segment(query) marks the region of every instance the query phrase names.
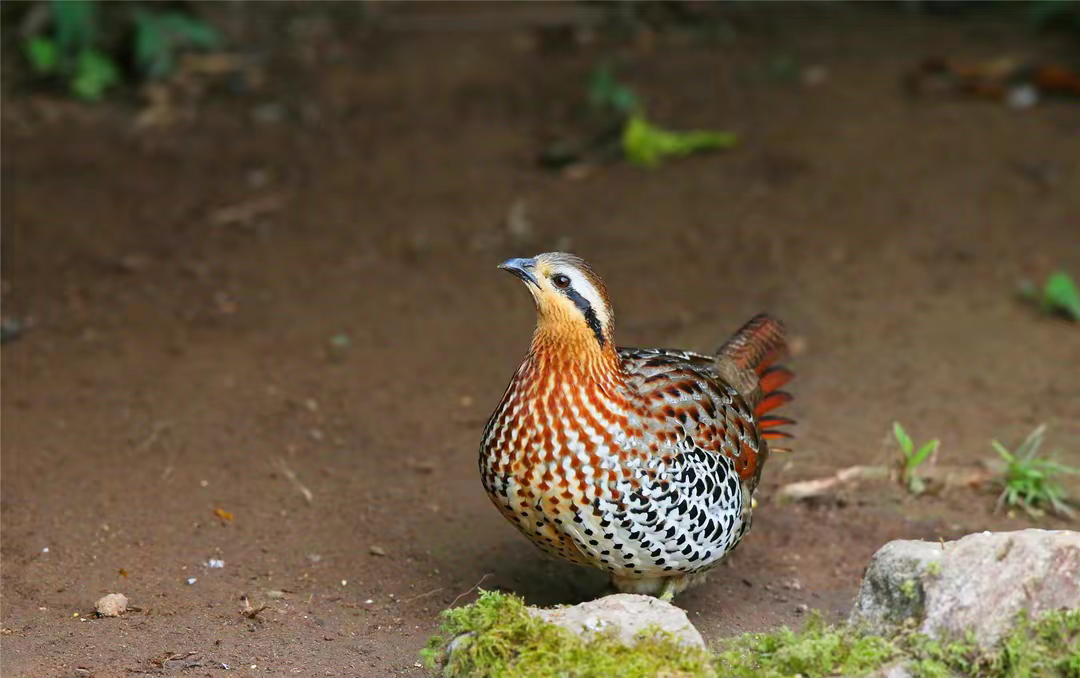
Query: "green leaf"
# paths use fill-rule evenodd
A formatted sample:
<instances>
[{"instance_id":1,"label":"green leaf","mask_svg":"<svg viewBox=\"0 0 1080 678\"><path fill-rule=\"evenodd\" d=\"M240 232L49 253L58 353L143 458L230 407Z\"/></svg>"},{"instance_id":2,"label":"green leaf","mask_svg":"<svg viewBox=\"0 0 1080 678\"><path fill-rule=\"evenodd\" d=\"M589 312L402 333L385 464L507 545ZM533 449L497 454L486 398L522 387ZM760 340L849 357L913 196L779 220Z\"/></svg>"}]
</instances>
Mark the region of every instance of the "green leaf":
<instances>
[{"instance_id":1,"label":"green leaf","mask_svg":"<svg viewBox=\"0 0 1080 678\"><path fill-rule=\"evenodd\" d=\"M590 78L588 89L589 104L597 108L609 108L619 113L628 114L640 108L640 100L631 88L618 82L611 67L605 63L595 69Z\"/></svg>"},{"instance_id":2,"label":"green leaf","mask_svg":"<svg viewBox=\"0 0 1080 678\"><path fill-rule=\"evenodd\" d=\"M992 440L992 446L999 456L1007 462L1011 464L1015 462L1015 458L1010 451L1006 448L997 440Z\"/></svg>"},{"instance_id":3,"label":"green leaf","mask_svg":"<svg viewBox=\"0 0 1080 678\"><path fill-rule=\"evenodd\" d=\"M1063 313L1074 321L1080 321L1080 291L1075 283L1069 275L1061 270L1049 276L1044 286L1042 297L1043 310Z\"/></svg>"},{"instance_id":4,"label":"green leaf","mask_svg":"<svg viewBox=\"0 0 1080 678\"><path fill-rule=\"evenodd\" d=\"M97 27L97 0L52 0L51 5L53 21L55 26L57 43L61 51L67 54L73 54L83 49L91 47L96 39Z\"/></svg>"},{"instance_id":5,"label":"green leaf","mask_svg":"<svg viewBox=\"0 0 1080 678\"><path fill-rule=\"evenodd\" d=\"M899 422L894 422L893 429L894 437L900 446L902 451L906 457L910 457L913 450L913 443L910 437Z\"/></svg>"},{"instance_id":6,"label":"green leaf","mask_svg":"<svg viewBox=\"0 0 1080 678\"><path fill-rule=\"evenodd\" d=\"M39 36L28 39L24 44L24 50L26 58L35 72L40 75L48 75L54 73L58 67L60 53L57 45L53 40Z\"/></svg>"},{"instance_id":7,"label":"green leaf","mask_svg":"<svg viewBox=\"0 0 1080 678\"><path fill-rule=\"evenodd\" d=\"M939 441L935 439L924 444L913 456L910 461L910 467L915 468L922 464L937 448L939 444Z\"/></svg>"},{"instance_id":8,"label":"green leaf","mask_svg":"<svg viewBox=\"0 0 1080 678\"><path fill-rule=\"evenodd\" d=\"M221 45L221 35L217 30L208 24L192 16L178 12L165 12L158 15L158 20L163 30L178 44L199 49L214 49Z\"/></svg>"},{"instance_id":9,"label":"green leaf","mask_svg":"<svg viewBox=\"0 0 1080 678\"><path fill-rule=\"evenodd\" d=\"M731 133L708 131L674 132L655 126L648 122L642 114L636 112L628 121L624 129L622 142L624 154L631 163L645 167L654 167L666 158L683 156L702 151L728 148L736 143L737 137Z\"/></svg>"},{"instance_id":10,"label":"green leaf","mask_svg":"<svg viewBox=\"0 0 1080 678\"><path fill-rule=\"evenodd\" d=\"M139 12L136 16L136 28L134 40L134 50L135 62L141 72L151 79L160 77L168 73L171 68L171 56L167 39L163 30L155 19L154 15L147 12Z\"/></svg>"},{"instance_id":11,"label":"green leaf","mask_svg":"<svg viewBox=\"0 0 1080 678\"><path fill-rule=\"evenodd\" d=\"M185 48L206 49L213 49L221 44L221 36L213 27L191 16L178 12L158 12L140 11L135 14L135 61L140 71L149 79L159 79L169 74L175 66L176 53Z\"/></svg>"},{"instance_id":12,"label":"green leaf","mask_svg":"<svg viewBox=\"0 0 1080 678\"><path fill-rule=\"evenodd\" d=\"M75 74L70 83L71 90L77 97L90 101L95 101L101 98L104 92L119 81L119 71L109 56L97 50L85 49L79 53Z\"/></svg>"}]
</instances>

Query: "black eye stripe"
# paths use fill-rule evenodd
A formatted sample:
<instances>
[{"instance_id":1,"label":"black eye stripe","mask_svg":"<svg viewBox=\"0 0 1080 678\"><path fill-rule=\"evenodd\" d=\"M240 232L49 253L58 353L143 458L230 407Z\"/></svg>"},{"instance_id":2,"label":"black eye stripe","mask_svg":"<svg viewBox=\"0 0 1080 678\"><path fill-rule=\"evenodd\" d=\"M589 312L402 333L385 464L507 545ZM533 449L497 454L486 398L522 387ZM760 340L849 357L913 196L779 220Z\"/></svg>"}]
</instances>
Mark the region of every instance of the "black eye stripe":
<instances>
[{"instance_id":1,"label":"black eye stripe","mask_svg":"<svg viewBox=\"0 0 1080 678\"><path fill-rule=\"evenodd\" d=\"M588 326L593 332L600 346L603 347L606 343L602 328L598 318L590 303L574 289L568 287L559 291L566 295L577 307L582 313Z\"/></svg>"}]
</instances>

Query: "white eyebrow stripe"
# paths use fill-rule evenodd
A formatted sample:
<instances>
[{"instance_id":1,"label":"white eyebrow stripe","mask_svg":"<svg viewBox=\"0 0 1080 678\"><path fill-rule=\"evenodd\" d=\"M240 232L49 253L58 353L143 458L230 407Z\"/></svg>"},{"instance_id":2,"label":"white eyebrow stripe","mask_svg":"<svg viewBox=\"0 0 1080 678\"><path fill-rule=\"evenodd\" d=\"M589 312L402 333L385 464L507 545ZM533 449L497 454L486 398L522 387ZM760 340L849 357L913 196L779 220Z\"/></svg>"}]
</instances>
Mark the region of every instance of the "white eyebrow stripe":
<instances>
[{"instance_id":1,"label":"white eyebrow stripe","mask_svg":"<svg viewBox=\"0 0 1080 678\"><path fill-rule=\"evenodd\" d=\"M609 329L611 317L610 311L604 298L585 274L576 268L569 266L560 266L555 268L552 276L562 274L570 278L571 282L570 287L588 302L601 325L605 330Z\"/></svg>"}]
</instances>

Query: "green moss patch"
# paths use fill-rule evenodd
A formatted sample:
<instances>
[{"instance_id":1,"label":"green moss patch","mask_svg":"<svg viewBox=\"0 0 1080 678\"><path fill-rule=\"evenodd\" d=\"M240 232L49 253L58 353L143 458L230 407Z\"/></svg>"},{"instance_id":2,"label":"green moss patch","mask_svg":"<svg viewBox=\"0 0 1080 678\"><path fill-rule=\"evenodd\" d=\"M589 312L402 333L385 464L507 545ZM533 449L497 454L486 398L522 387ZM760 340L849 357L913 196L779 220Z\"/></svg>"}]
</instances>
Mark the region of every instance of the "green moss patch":
<instances>
[{"instance_id":1,"label":"green moss patch","mask_svg":"<svg viewBox=\"0 0 1080 678\"><path fill-rule=\"evenodd\" d=\"M880 667L899 657L901 651L892 641L878 636L856 634L844 627L832 627L826 624L820 616L813 616L802 631L796 632L785 627L768 633L746 634L720 642L716 662L722 673L726 676L763 678L786 677L799 674L803 676L859 675Z\"/></svg>"},{"instance_id":2,"label":"green moss patch","mask_svg":"<svg viewBox=\"0 0 1080 678\"><path fill-rule=\"evenodd\" d=\"M641 634L633 646L622 645L611 633L599 633L586 640L566 630L529 615L521 598L482 590L479 600L470 605L443 612L440 634L430 639L422 655L428 668L443 667L444 675L477 677L556 676L591 677L624 676L628 678L712 676L712 655L705 650L681 646L667 633ZM447 653L452 642L455 651Z\"/></svg>"},{"instance_id":3,"label":"green moss patch","mask_svg":"<svg viewBox=\"0 0 1080 678\"><path fill-rule=\"evenodd\" d=\"M991 678L1080 678L1080 610L1052 612L1032 621L1022 614L1011 632L992 653L981 652L971 638L944 643L913 632L890 638L859 633L846 626L833 626L814 615L800 632L784 628L766 633L746 634L720 641L715 652L682 646L662 630L639 635L633 646L622 645L612 633L597 633L585 639L530 615L520 597L485 591L475 603L443 612L441 629L422 653L428 669L440 669L448 676L512 677L521 676L625 676L629 678L723 676L766 678L800 675L809 678L841 675L860 676L893 662L904 662L915 676L933 678L971 674Z\"/></svg>"}]
</instances>

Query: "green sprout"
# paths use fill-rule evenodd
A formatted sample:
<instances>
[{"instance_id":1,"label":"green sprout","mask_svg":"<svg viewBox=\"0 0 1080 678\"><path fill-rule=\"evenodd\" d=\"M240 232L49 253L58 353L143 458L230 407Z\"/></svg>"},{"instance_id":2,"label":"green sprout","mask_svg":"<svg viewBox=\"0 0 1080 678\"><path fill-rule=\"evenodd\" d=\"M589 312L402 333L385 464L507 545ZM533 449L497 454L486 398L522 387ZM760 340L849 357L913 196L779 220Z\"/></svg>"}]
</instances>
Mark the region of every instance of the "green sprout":
<instances>
[{"instance_id":1,"label":"green sprout","mask_svg":"<svg viewBox=\"0 0 1080 678\"><path fill-rule=\"evenodd\" d=\"M1046 425L1042 424L1032 431L1013 453L996 440L992 441L992 446L1005 464L999 482L1003 489L997 501L997 511L1005 506L1021 508L1033 518L1039 518L1043 516L1047 507L1060 515L1072 518L1076 515L1069 502L1066 492L1056 480L1060 475L1079 474L1080 470L1038 455L1045 435Z\"/></svg>"},{"instance_id":2,"label":"green sprout","mask_svg":"<svg viewBox=\"0 0 1080 678\"><path fill-rule=\"evenodd\" d=\"M1062 313L1075 321L1080 321L1080 292L1076 284L1068 274L1063 271L1059 271L1050 275L1044 285L1041 300L1041 305L1046 312Z\"/></svg>"},{"instance_id":3,"label":"green sprout","mask_svg":"<svg viewBox=\"0 0 1080 678\"><path fill-rule=\"evenodd\" d=\"M1048 276L1040 291L1032 281L1024 281L1021 285L1021 295L1039 306L1043 313L1048 315L1059 314L1073 321L1080 321L1080 290L1069 274L1063 271L1057 271Z\"/></svg>"},{"instance_id":4,"label":"green sprout","mask_svg":"<svg viewBox=\"0 0 1080 678\"><path fill-rule=\"evenodd\" d=\"M913 441L898 421L893 423L893 434L900 448L902 456L901 461L901 475L900 479L904 487L912 494L919 495L925 490L925 482L918 473L919 467L924 463L935 453L939 446L939 440L935 439L927 442L916 450Z\"/></svg>"}]
</instances>

